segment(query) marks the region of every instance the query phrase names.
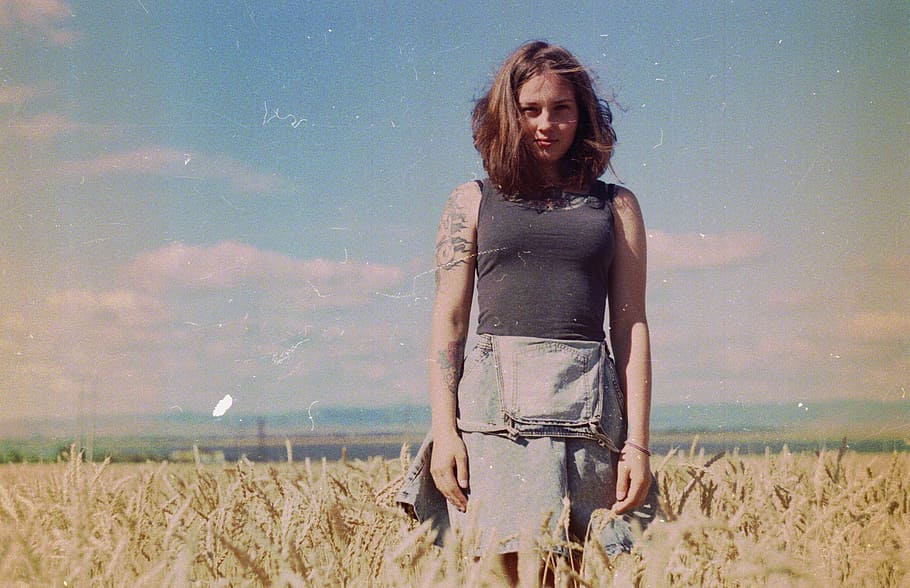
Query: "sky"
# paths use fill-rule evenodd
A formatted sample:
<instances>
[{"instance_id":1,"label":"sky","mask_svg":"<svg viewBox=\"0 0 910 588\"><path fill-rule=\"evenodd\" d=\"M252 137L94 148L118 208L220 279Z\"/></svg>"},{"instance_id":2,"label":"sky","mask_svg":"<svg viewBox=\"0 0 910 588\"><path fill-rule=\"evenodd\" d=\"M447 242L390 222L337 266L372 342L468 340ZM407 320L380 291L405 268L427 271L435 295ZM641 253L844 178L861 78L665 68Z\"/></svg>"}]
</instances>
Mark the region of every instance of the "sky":
<instances>
[{"instance_id":1,"label":"sky","mask_svg":"<svg viewBox=\"0 0 910 588\"><path fill-rule=\"evenodd\" d=\"M469 113L503 59L523 42L540 38L565 46L592 70L602 96L611 101L618 141L612 180L637 193L647 224L649 255L648 312L653 344L653 399L658 406L724 402L794 404L843 399L910 402L910 193L910 7L904 2L521 2L467 3L123 0L109 3L69 0L0 0L0 419L211 411L225 394L233 395L233 411L272 414L322 405L371 406L428 402L425 370L433 289L435 231L445 200L455 185L485 175L470 138Z\"/></svg>"}]
</instances>

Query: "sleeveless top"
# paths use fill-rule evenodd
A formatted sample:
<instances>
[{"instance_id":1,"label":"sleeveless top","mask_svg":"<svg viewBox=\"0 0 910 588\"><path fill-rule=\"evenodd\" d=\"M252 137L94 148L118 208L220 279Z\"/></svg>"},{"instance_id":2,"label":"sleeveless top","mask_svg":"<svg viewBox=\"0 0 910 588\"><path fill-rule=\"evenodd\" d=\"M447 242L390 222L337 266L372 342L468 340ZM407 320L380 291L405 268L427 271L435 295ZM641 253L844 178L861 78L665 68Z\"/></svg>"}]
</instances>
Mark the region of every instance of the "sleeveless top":
<instances>
[{"instance_id":1,"label":"sleeveless top","mask_svg":"<svg viewBox=\"0 0 910 588\"><path fill-rule=\"evenodd\" d=\"M572 195L568 205L554 207L544 200L508 200L487 180L482 183L482 194L477 225L477 250L478 334L539 337L552 339L601 341L605 339L604 324L607 290L607 272L614 255L614 224L611 204L616 187L596 181L590 194Z\"/></svg>"}]
</instances>

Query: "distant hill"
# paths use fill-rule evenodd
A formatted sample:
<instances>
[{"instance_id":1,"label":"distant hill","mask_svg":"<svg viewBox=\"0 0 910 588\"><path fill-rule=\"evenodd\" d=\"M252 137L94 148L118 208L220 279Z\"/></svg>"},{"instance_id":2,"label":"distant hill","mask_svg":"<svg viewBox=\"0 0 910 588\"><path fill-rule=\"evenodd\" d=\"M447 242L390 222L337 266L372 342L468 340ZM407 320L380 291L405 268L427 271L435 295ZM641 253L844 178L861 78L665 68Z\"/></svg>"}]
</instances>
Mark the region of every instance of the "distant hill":
<instances>
[{"instance_id":1,"label":"distant hill","mask_svg":"<svg viewBox=\"0 0 910 588\"><path fill-rule=\"evenodd\" d=\"M257 414L230 412L216 419L209 414L176 412L164 414L118 416L74 416L68 419L32 419L5 421L0 416L0 439L43 437L65 438L77 435L110 436L198 437L227 436L321 435L395 433L421 433L429 428L430 412L426 405L399 405L372 407L324 406L318 403L308 410L283 413ZM881 438L910 438L910 399L904 402L834 401L752 404L729 403L655 406L652 411L652 430L656 433L694 434L779 432L784 436L863 436Z\"/></svg>"},{"instance_id":2,"label":"distant hill","mask_svg":"<svg viewBox=\"0 0 910 588\"><path fill-rule=\"evenodd\" d=\"M103 459L108 456L118 461L184 460L200 454L203 458L233 461L245 455L256 461L283 461L290 452L297 458L358 459L372 456L397 457L406 443L414 450L429 427L430 412L427 406L405 405L378 407L313 406L309 410L270 414L246 414L233 411L216 418L208 414L178 412L153 415L109 416L76 416L71 419L0 421L0 462L28 460L52 460L67 453L71 445L85 449L87 459ZM657 456L676 450L685 451L760 453L768 450L777 452L786 447L794 451L837 450L845 441L847 449L866 452L910 451L910 403L845 402L746 405L732 404L657 406L653 409L651 446Z\"/></svg>"},{"instance_id":3,"label":"distant hill","mask_svg":"<svg viewBox=\"0 0 910 588\"><path fill-rule=\"evenodd\" d=\"M659 406L652 410L652 428L656 431L704 432L720 431L733 432L762 431L819 432L840 435L860 434L864 435L910 437L910 399L903 402L879 402L858 400L753 404L722 403L718 404Z\"/></svg>"}]
</instances>

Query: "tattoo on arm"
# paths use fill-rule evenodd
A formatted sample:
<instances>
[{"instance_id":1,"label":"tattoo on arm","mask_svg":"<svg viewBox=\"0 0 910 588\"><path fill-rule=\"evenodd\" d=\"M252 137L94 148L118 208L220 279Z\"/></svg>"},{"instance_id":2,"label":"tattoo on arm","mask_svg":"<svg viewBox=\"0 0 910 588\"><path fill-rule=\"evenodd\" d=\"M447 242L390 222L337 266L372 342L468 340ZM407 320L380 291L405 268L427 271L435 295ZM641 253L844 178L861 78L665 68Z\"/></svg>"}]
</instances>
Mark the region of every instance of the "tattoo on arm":
<instances>
[{"instance_id":1,"label":"tattoo on arm","mask_svg":"<svg viewBox=\"0 0 910 588\"><path fill-rule=\"evenodd\" d=\"M448 344L446 349L439 352L438 365L442 372L443 378L447 388L452 394L456 394L458 386L462 373L464 358L464 351L465 343L462 341L453 341Z\"/></svg>"},{"instance_id":2,"label":"tattoo on arm","mask_svg":"<svg viewBox=\"0 0 910 588\"><path fill-rule=\"evenodd\" d=\"M470 257L473 243L465 237L470 234L467 217L467 212L460 196L457 192L447 202L440 225L439 237L436 244L437 285L439 278L439 272L450 270L466 262Z\"/></svg>"}]
</instances>

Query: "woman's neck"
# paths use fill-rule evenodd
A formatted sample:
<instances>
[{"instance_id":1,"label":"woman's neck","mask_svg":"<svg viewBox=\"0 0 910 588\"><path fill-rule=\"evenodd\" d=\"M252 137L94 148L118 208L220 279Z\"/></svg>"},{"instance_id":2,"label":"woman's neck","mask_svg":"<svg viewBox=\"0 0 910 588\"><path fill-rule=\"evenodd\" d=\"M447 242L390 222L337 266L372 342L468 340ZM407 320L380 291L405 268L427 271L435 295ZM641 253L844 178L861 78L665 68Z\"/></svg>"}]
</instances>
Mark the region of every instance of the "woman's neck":
<instances>
[{"instance_id":1,"label":"woman's neck","mask_svg":"<svg viewBox=\"0 0 910 588\"><path fill-rule=\"evenodd\" d=\"M581 185L577 179L572 179L566 178L558 174L547 174L541 190L545 192L554 190L558 190L570 192L584 192L588 189L588 185Z\"/></svg>"},{"instance_id":2,"label":"woman's neck","mask_svg":"<svg viewBox=\"0 0 910 588\"><path fill-rule=\"evenodd\" d=\"M542 187L544 191L555 189L577 192L583 192L587 190L589 186L582 184L582 180L570 173L569 167L565 161L560 162L545 166L541 170Z\"/></svg>"}]
</instances>

